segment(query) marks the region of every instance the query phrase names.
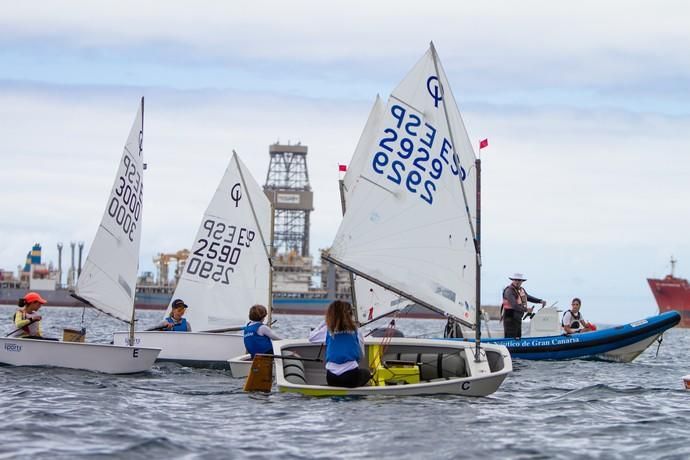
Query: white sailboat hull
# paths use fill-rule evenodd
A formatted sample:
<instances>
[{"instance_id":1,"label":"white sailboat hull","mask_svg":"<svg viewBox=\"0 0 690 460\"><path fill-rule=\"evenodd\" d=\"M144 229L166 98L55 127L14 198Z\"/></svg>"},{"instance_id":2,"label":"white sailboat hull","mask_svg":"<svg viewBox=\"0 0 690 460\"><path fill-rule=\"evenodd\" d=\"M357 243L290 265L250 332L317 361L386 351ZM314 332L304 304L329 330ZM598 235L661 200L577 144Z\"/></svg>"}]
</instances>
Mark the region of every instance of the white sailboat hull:
<instances>
[{"instance_id":1,"label":"white sailboat hull","mask_svg":"<svg viewBox=\"0 0 690 460\"><path fill-rule=\"evenodd\" d=\"M328 386L326 382L326 373L323 362L301 361L286 359L276 359L276 385L281 392L291 392L314 396L385 395L406 396L410 395L455 394L467 396L486 396L495 392L506 377L512 370L512 362L508 350L502 346L481 344L482 359L479 363L474 361L474 345L462 342L431 339L397 338L387 339L382 343L381 339L365 338L367 358L369 361L377 346L384 347L383 362L389 362L394 375L396 373L394 360L416 362L419 369L419 383L402 383L393 379L382 385L370 385L354 388L348 388ZM283 356L292 352L304 358L323 358L323 347L319 344L310 343L306 340L285 340L274 342L274 354Z\"/></svg>"},{"instance_id":2,"label":"white sailboat hull","mask_svg":"<svg viewBox=\"0 0 690 460\"><path fill-rule=\"evenodd\" d=\"M162 348L157 361L175 362L186 366L195 367L229 369L228 360L246 352L242 334L229 334L194 332L155 331L142 331L135 333L134 346ZM129 345L129 332L114 332L113 337L114 345Z\"/></svg>"},{"instance_id":3,"label":"white sailboat hull","mask_svg":"<svg viewBox=\"0 0 690 460\"><path fill-rule=\"evenodd\" d=\"M15 366L45 366L93 371L109 374L128 374L149 371L161 350L157 348L121 346L105 344L68 342L15 338L0 338L0 364Z\"/></svg>"},{"instance_id":4,"label":"white sailboat hull","mask_svg":"<svg viewBox=\"0 0 690 460\"><path fill-rule=\"evenodd\" d=\"M244 354L231 359L228 362L231 372L233 378L246 378L249 374L253 360L249 354Z\"/></svg>"}]
</instances>

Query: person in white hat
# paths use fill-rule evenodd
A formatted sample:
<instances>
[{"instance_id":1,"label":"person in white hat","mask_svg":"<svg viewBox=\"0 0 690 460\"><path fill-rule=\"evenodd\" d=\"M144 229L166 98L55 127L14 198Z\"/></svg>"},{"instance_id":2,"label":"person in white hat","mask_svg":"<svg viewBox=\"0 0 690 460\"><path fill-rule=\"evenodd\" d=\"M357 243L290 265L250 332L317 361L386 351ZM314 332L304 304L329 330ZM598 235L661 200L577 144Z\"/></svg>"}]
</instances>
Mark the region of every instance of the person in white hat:
<instances>
[{"instance_id":1,"label":"person in white hat","mask_svg":"<svg viewBox=\"0 0 690 460\"><path fill-rule=\"evenodd\" d=\"M525 313L532 313L534 307L528 307L527 302L540 303L545 307L546 301L529 295L522 286L522 282L526 281L526 277L521 273L516 273L509 277L511 283L503 291L502 316L505 338L521 338L522 326L522 320Z\"/></svg>"}]
</instances>

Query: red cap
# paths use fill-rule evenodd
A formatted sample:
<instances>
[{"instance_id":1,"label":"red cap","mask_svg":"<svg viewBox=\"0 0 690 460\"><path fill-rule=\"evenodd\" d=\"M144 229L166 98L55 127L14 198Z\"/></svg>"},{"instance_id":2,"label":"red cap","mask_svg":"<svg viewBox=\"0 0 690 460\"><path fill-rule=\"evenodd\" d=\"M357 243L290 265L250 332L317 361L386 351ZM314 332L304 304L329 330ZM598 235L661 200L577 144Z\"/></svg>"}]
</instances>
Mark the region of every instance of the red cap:
<instances>
[{"instance_id":1,"label":"red cap","mask_svg":"<svg viewBox=\"0 0 690 460\"><path fill-rule=\"evenodd\" d=\"M34 292L30 292L25 295L23 299L24 299L26 303L38 302L42 304L46 304L47 302L46 300L41 297L38 293Z\"/></svg>"}]
</instances>

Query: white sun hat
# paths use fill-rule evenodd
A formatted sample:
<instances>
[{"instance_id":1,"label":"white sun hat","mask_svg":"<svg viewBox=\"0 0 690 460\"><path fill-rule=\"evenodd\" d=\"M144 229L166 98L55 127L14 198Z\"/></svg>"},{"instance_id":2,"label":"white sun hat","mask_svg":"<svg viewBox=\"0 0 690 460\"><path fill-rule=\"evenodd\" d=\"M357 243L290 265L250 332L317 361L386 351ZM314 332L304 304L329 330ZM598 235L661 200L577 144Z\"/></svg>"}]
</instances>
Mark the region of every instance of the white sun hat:
<instances>
[{"instance_id":1,"label":"white sun hat","mask_svg":"<svg viewBox=\"0 0 690 460\"><path fill-rule=\"evenodd\" d=\"M527 279L525 275L521 273L515 273L511 276L509 276L510 281L511 280L515 280L526 281L526 279Z\"/></svg>"}]
</instances>

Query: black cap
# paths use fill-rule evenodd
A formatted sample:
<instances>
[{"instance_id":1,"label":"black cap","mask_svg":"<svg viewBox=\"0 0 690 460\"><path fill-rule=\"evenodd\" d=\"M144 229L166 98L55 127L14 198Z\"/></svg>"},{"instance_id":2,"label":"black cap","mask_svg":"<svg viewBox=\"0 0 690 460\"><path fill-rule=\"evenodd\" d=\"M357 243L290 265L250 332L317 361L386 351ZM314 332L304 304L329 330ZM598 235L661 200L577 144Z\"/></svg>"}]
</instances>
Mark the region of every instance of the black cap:
<instances>
[{"instance_id":1,"label":"black cap","mask_svg":"<svg viewBox=\"0 0 690 460\"><path fill-rule=\"evenodd\" d=\"M172 308L176 308L181 307L188 308L188 304L187 306L182 299L174 299L171 305Z\"/></svg>"}]
</instances>

